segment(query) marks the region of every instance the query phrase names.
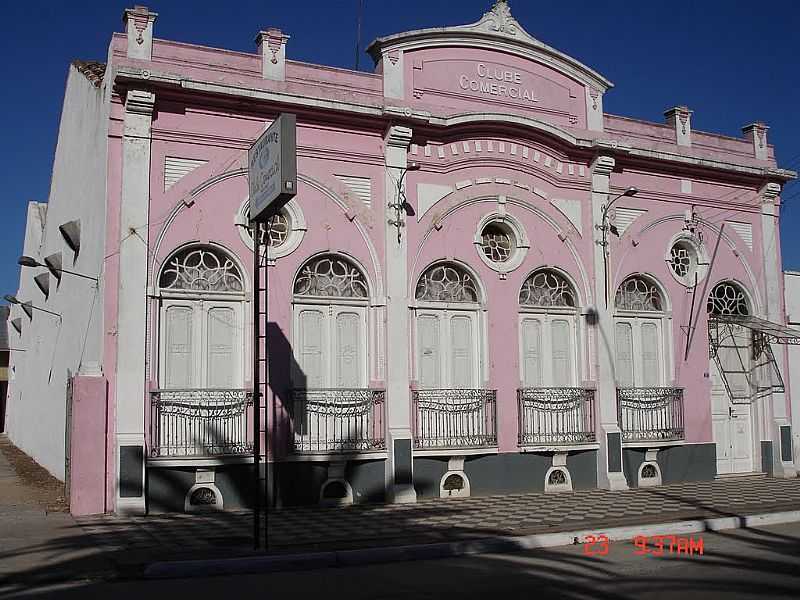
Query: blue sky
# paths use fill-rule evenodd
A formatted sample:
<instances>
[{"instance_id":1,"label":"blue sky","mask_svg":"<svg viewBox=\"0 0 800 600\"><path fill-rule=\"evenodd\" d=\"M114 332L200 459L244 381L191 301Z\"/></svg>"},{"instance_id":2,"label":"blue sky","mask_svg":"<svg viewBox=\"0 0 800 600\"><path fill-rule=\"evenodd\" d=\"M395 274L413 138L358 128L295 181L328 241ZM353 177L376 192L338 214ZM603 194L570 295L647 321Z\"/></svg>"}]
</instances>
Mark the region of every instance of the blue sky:
<instances>
[{"instance_id":1,"label":"blue sky","mask_svg":"<svg viewBox=\"0 0 800 600\"><path fill-rule=\"evenodd\" d=\"M605 98L606 112L662 122L664 109L684 103L694 110L693 128L739 137L741 126L759 119L768 123L780 166L800 170L800 119L796 116L800 103L795 39L800 28L800 8L793 0L701 0L682 2L652 0L547 2L520 0L510 2L515 17L532 35L594 68L617 85ZM0 126L5 142L0 178L3 194L5 231L0 239L0 295L17 290L19 270L15 262L22 249L26 205L29 200L46 201L68 65L73 58L105 60L111 32L121 30L121 11L134 2L99 0L73 3L32 0L13 2L2 2L4 27L0 41L2 84L0 88ZM255 32L268 26L280 26L289 36L289 59L353 68L355 63L355 17L358 0L310 0L290 2L239 0L233 2L154 0L147 5L158 13L156 37L253 52ZM363 28L364 45L377 36L418 28L475 22L492 2L488 0L366 0ZM790 184L784 192L783 257L785 269L800 269L800 236L792 235L800 225L800 184ZM370 69L371 59L362 54L361 69Z\"/></svg>"}]
</instances>

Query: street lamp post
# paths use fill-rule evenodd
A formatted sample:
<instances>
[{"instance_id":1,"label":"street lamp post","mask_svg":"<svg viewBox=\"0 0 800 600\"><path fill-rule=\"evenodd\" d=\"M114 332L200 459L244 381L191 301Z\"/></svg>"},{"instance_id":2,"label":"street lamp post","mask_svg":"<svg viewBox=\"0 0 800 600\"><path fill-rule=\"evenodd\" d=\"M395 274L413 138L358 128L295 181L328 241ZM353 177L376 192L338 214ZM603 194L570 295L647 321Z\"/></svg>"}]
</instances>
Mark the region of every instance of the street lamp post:
<instances>
[{"instance_id":1,"label":"street lamp post","mask_svg":"<svg viewBox=\"0 0 800 600\"><path fill-rule=\"evenodd\" d=\"M609 246L607 235L610 228L607 222L608 212L612 205L618 200L623 197L631 197L636 195L639 190L635 187L629 187L622 193L618 195L602 207L601 220L601 224L596 227L602 231L602 240L600 244L603 248L604 277L605 291L605 307L608 308L609 290L608 266ZM619 234L614 231L615 235Z\"/></svg>"}]
</instances>

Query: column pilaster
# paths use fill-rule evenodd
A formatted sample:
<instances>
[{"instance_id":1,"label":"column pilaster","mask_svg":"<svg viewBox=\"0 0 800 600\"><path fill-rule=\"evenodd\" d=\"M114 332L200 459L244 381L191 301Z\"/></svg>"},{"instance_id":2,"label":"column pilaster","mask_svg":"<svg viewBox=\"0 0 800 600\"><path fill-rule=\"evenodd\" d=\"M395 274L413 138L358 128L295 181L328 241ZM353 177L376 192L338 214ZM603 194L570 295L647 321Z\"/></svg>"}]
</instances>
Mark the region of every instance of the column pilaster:
<instances>
[{"instance_id":1,"label":"column pilaster","mask_svg":"<svg viewBox=\"0 0 800 600\"><path fill-rule=\"evenodd\" d=\"M132 89L127 92L125 103L124 131L122 142L122 181L120 219L118 309L117 318L116 427L117 474L116 503L117 513L142 514L146 511L144 488L145 466L145 349L147 281L151 132L152 116L155 103L155 93L145 90Z\"/></svg>"},{"instance_id":2,"label":"column pilaster","mask_svg":"<svg viewBox=\"0 0 800 600\"><path fill-rule=\"evenodd\" d=\"M598 155L591 166L592 188L591 192L594 271L594 292L596 303L593 329L596 355L596 371L597 435L600 446L598 454L598 487L613 490L628 488L622 466L622 434L617 421L616 390L614 371L614 360L613 291L608 280L611 266L607 264L607 247L603 245L602 216L604 206L609 202L610 180L616 159L609 155Z\"/></svg>"},{"instance_id":3,"label":"column pilaster","mask_svg":"<svg viewBox=\"0 0 800 600\"><path fill-rule=\"evenodd\" d=\"M404 211L397 212L393 206L403 202L408 149L412 138L412 130L406 126L390 126L385 136L385 157L386 171L385 180L386 200L384 208L386 298L386 378L387 440L386 483L387 501L402 503L416 502L416 494L413 484L413 438L411 426L409 343L408 256ZM395 223L398 219L403 223L399 226Z\"/></svg>"}]
</instances>

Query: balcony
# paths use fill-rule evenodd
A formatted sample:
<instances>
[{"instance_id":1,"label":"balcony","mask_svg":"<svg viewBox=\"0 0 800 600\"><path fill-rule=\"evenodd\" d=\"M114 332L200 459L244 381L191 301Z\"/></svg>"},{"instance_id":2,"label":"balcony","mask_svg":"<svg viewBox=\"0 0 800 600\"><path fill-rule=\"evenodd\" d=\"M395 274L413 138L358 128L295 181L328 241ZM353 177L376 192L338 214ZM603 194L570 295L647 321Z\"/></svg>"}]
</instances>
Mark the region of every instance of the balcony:
<instances>
[{"instance_id":1,"label":"balcony","mask_svg":"<svg viewBox=\"0 0 800 600\"><path fill-rule=\"evenodd\" d=\"M427 389L412 391L414 444L416 449L446 449L455 450L464 449L495 448L497 443L496 391L480 389Z\"/></svg>"},{"instance_id":2,"label":"balcony","mask_svg":"<svg viewBox=\"0 0 800 600\"><path fill-rule=\"evenodd\" d=\"M150 452L151 458L194 458L251 455L253 451L251 425L253 397L252 391L243 389L170 389L151 391Z\"/></svg>"},{"instance_id":3,"label":"balcony","mask_svg":"<svg viewBox=\"0 0 800 600\"><path fill-rule=\"evenodd\" d=\"M622 429L622 443L681 441L684 437L683 389L679 388L617 388L618 423Z\"/></svg>"},{"instance_id":4,"label":"balcony","mask_svg":"<svg viewBox=\"0 0 800 600\"><path fill-rule=\"evenodd\" d=\"M381 390L351 388L339 389L292 389L293 425L292 452L297 455L332 454L346 454L385 451L385 392Z\"/></svg>"},{"instance_id":5,"label":"balcony","mask_svg":"<svg viewBox=\"0 0 800 600\"><path fill-rule=\"evenodd\" d=\"M561 447L589 444L596 442L594 399L594 390L568 387L558 388L524 388L518 390L519 443L520 447L531 446Z\"/></svg>"}]
</instances>

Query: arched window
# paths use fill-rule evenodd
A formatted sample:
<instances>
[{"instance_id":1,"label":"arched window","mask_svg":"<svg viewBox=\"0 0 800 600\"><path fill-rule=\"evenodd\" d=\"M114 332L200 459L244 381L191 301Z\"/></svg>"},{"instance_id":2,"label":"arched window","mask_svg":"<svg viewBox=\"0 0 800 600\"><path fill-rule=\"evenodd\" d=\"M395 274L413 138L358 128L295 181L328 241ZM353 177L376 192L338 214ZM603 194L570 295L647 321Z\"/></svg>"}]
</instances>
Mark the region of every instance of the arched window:
<instances>
[{"instance_id":1,"label":"arched window","mask_svg":"<svg viewBox=\"0 0 800 600\"><path fill-rule=\"evenodd\" d=\"M175 253L164 262L158 279L161 299L159 327L160 361L159 381L161 389L206 389L215 388L230 389L243 387L244 375L244 279L234 259L219 248L208 246L190 246Z\"/></svg>"},{"instance_id":2,"label":"arched window","mask_svg":"<svg viewBox=\"0 0 800 600\"><path fill-rule=\"evenodd\" d=\"M300 269L293 284L294 298L294 343L297 367L293 374L293 387L314 389L327 388L364 388L367 384L367 315L369 292L367 281L361 270L350 260L340 255L326 254L307 261Z\"/></svg>"},{"instance_id":3,"label":"arched window","mask_svg":"<svg viewBox=\"0 0 800 600\"><path fill-rule=\"evenodd\" d=\"M416 374L420 387L424 389L469 389L478 387L481 362L479 336L479 287L473 276L465 268L453 263L439 263L431 266L420 276L416 288L417 308L415 312L416 346Z\"/></svg>"},{"instance_id":4,"label":"arched window","mask_svg":"<svg viewBox=\"0 0 800 600\"><path fill-rule=\"evenodd\" d=\"M663 297L657 284L648 278L636 275L624 280L617 290L615 297L615 353L616 357L615 372L618 387L660 387L665 385L668 370L665 366L665 357L668 356L666 339L667 331Z\"/></svg>"},{"instance_id":5,"label":"arched window","mask_svg":"<svg viewBox=\"0 0 800 600\"><path fill-rule=\"evenodd\" d=\"M577 295L571 283L562 275L552 269L540 269L531 274L524 282L519 295L520 313L520 338L522 382L524 388L551 387L574 387L577 382L577 320L576 315Z\"/></svg>"},{"instance_id":6,"label":"arched window","mask_svg":"<svg viewBox=\"0 0 800 600\"><path fill-rule=\"evenodd\" d=\"M735 283L731 282L721 282L714 287L709 295L707 302L707 311L709 315L716 316L746 316L750 315L750 311L746 295L743 289Z\"/></svg>"}]
</instances>

